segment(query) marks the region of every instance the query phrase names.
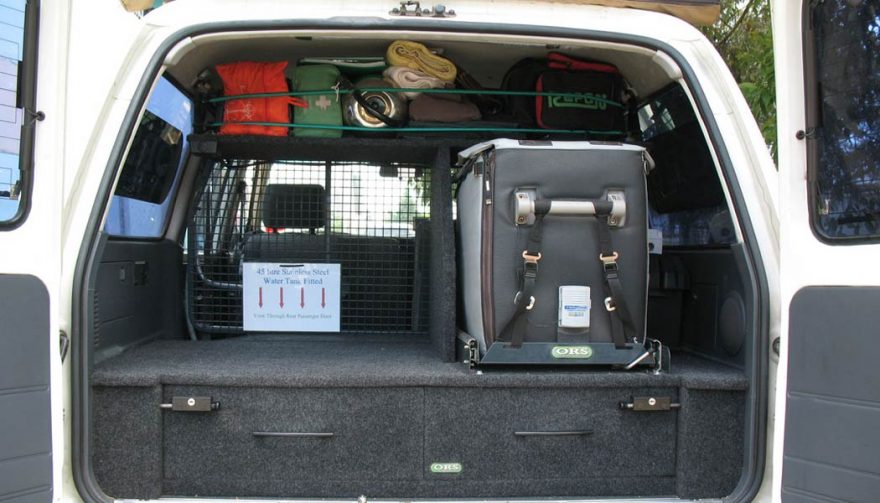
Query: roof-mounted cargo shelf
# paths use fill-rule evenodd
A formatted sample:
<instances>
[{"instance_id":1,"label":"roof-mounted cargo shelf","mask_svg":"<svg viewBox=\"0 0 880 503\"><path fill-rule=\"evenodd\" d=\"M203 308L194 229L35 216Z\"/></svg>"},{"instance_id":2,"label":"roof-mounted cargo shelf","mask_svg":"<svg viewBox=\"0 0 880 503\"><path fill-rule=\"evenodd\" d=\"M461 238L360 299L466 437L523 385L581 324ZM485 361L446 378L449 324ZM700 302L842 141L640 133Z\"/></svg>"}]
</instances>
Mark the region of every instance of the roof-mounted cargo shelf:
<instances>
[{"instance_id":1,"label":"roof-mounted cargo shelf","mask_svg":"<svg viewBox=\"0 0 880 503\"><path fill-rule=\"evenodd\" d=\"M269 161L289 159L322 161L361 162L434 163L438 150L445 149L456 152L482 140L477 138L385 138L363 137L325 138L308 138L261 136L227 136L212 134L190 135L189 140L193 154L214 158L233 158Z\"/></svg>"}]
</instances>

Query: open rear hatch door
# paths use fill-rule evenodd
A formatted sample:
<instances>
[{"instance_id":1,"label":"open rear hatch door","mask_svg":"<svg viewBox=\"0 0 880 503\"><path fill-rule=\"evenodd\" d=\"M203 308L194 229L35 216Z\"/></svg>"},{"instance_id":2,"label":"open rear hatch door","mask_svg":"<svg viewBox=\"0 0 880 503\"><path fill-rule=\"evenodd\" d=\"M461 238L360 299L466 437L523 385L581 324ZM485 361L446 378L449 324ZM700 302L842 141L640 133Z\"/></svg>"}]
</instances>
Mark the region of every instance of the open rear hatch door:
<instances>
[{"instance_id":1,"label":"open rear hatch door","mask_svg":"<svg viewBox=\"0 0 880 503\"><path fill-rule=\"evenodd\" d=\"M774 10L779 127L780 215L785 215L782 225L781 251L783 324L781 335L779 389L777 400L777 421L774 465L777 471L775 492L785 501L874 501L880 489L880 432L880 368L875 361L880 321L880 169L880 127L877 120L880 108L880 0L775 1Z\"/></svg>"},{"instance_id":2,"label":"open rear hatch door","mask_svg":"<svg viewBox=\"0 0 880 503\"><path fill-rule=\"evenodd\" d=\"M37 28L40 15L39 1L3 3L0 36L0 177L0 501L19 502L49 502L53 496L53 423L50 384L50 372L59 377L61 360L58 356L58 321L51 315L50 307L57 302L60 238L56 186L52 183L57 174L48 163L34 162L34 141L46 115L36 107ZM56 410L55 420L60 419L60 410Z\"/></svg>"}]
</instances>

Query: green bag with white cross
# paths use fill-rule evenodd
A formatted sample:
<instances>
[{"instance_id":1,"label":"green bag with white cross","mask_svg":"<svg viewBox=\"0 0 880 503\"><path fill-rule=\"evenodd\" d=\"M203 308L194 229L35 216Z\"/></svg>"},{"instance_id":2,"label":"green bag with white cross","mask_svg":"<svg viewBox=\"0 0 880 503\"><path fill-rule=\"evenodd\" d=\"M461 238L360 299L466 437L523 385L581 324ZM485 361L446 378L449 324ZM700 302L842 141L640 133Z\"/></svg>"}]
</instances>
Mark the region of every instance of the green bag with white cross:
<instances>
[{"instance_id":1,"label":"green bag with white cross","mask_svg":"<svg viewBox=\"0 0 880 503\"><path fill-rule=\"evenodd\" d=\"M299 66L295 68L293 79L293 91L328 91L320 94L300 96L308 102L308 107L294 107L294 124L321 126L331 126L326 128L293 127L294 136L305 137L337 138L343 135L341 130L332 126L342 126L342 116L339 96L332 89L340 81L340 73L338 68L332 65L320 64Z\"/></svg>"}]
</instances>

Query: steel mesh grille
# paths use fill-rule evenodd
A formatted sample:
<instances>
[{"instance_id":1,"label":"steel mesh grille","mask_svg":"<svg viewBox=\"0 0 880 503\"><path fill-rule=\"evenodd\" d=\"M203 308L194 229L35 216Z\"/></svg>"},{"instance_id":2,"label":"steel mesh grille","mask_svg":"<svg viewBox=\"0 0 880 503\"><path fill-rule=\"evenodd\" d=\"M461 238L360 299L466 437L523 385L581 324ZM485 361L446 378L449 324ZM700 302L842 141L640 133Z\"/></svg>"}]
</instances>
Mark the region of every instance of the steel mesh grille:
<instances>
[{"instance_id":1,"label":"steel mesh grille","mask_svg":"<svg viewBox=\"0 0 880 503\"><path fill-rule=\"evenodd\" d=\"M189 317L198 330L210 333L237 333L242 331L241 271L243 262L295 263L339 263L341 267L341 331L346 332L427 332L427 313L429 244L430 172L424 165L288 161L269 164L217 163L207 176L188 229ZM295 295L286 301L292 310L298 305Z\"/></svg>"}]
</instances>

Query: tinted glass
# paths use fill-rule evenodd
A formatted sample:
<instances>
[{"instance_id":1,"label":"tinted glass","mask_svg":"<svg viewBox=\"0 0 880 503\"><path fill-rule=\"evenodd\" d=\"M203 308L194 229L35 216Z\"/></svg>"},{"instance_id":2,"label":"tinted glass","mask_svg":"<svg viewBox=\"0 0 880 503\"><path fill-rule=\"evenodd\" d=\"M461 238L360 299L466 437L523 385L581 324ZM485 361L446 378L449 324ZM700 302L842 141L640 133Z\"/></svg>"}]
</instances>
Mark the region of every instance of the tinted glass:
<instances>
[{"instance_id":1,"label":"tinted glass","mask_svg":"<svg viewBox=\"0 0 880 503\"><path fill-rule=\"evenodd\" d=\"M643 141L656 162L656 167L647 177L651 228L662 232L664 246L711 246L732 244L736 238L714 161L691 103L681 86L675 85L660 92L645 103L639 113Z\"/></svg>"},{"instance_id":2,"label":"tinted glass","mask_svg":"<svg viewBox=\"0 0 880 503\"><path fill-rule=\"evenodd\" d=\"M687 96L681 86L676 85L660 93L643 106L639 111L640 124L643 131L642 135L645 142L659 135L669 133L678 128L687 124L696 123L696 117Z\"/></svg>"},{"instance_id":3,"label":"tinted glass","mask_svg":"<svg viewBox=\"0 0 880 503\"><path fill-rule=\"evenodd\" d=\"M161 78L148 103L146 111L135 134L134 140L125 161L109 211L105 231L113 235L129 237L160 237L164 231L167 214L172 202L174 190L178 182L187 147L187 138L192 128L192 106L190 100L166 79Z\"/></svg>"},{"instance_id":4,"label":"tinted glass","mask_svg":"<svg viewBox=\"0 0 880 503\"><path fill-rule=\"evenodd\" d=\"M0 5L0 222L8 221L14 218L18 212L23 193L20 172L21 131L24 113L20 106L18 94L19 63L24 57L24 39L25 1L1 0Z\"/></svg>"},{"instance_id":5,"label":"tinted glass","mask_svg":"<svg viewBox=\"0 0 880 503\"><path fill-rule=\"evenodd\" d=\"M167 195L176 172L182 149L182 132L148 110L145 113L129 152L116 189L116 195L154 203L161 203Z\"/></svg>"},{"instance_id":6,"label":"tinted glass","mask_svg":"<svg viewBox=\"0 0 880 503\"><path fill-rule=\"evenodd\" d=\"M816 135L818 158L812 169L815 174L816 186L813 192L813 211L815 227L821 235L834 239L880 237L880 0L828 0L817 4L813 11L814 42L816 51L816 77L818 81L819 114Z\"/></svg>"}]
</instances>

